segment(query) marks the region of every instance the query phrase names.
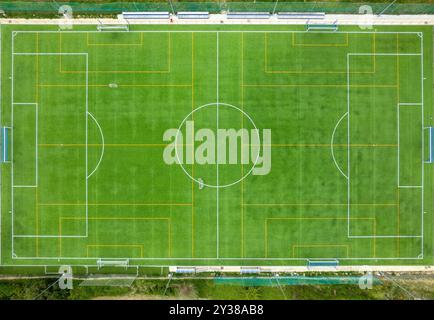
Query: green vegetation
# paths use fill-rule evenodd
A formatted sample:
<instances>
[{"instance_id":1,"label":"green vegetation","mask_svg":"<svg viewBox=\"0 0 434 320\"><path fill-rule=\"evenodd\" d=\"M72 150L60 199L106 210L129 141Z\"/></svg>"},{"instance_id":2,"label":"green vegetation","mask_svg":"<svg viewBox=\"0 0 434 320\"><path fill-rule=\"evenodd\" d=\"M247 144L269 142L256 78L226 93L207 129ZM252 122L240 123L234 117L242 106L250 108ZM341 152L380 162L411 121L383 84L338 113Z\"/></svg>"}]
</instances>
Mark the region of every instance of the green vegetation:
<instances>
[{"instance_id":1,"label":"green vegetation","mask_svg":"<svg viewBox=\"0 0 434 320\"><path fill-rule=\"evenodd\" d=\"M179 3L206 2L242 2L239 0L228 0L222 1L214 0L172 0L174 4ZM430 3L430 0L398 0L397 3ZM146 2L150 3L155 2L155 3L162 2L167 2L167 0L125 0L121 2ZM119 0L86 0L87 3L103 3L120 2ZM319 3L336 2L329 0L307 0L303 2L314 2ZM369 3L390 3L386 0L370 0ZM360 3L360 0L341 0L340 2L351 2ZM279 0L279 2L300 2L300 0ZM85 2L83 1L58 0L55 2ZM258 2L276 2L276 0L262 0ZM10 0L0 0L0 2L10 2ZM45 0L38 0L39 2L43 2ZM26 0L21 1L26 3ZM27 0L28 3L32 1ZM249 2L254 2L253 0Z\"/></svg>"},{"instance_id":2,"label":"green vegetation","mask_svg":"<svg viewBox=\"0 0 434 320\"><path fill-rule=\"evenodd\" d=\"M0 280L0 299L115 299L242 299L286 299L290 300L319 299L412 299L434 299L433 283L431 278L418 275L416 279L394 277L393 281L382 279L383 285L375 286L369 290L360 289L357 285L328 285L306 286L261 287L222 286L213 284L213 280L173 280L166 290L167 280L147 280L139 279L135 281L131 287L88 287L80 286L80 281L74 281L74 290L61 290L55 285L43 292L49 286L56 280L54 279L7 280Z\"/></svg>"}]
</instances>

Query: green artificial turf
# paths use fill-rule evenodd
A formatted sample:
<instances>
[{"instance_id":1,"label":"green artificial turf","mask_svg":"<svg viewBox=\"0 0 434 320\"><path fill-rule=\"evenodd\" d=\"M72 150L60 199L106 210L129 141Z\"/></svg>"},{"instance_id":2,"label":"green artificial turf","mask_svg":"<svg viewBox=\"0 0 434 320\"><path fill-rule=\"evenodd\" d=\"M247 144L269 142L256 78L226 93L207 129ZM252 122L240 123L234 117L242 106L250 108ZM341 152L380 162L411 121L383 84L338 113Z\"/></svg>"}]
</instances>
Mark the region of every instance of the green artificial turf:
<instances>
[{"instance_id":1,"label":"green artificial turf","mask_svg":"<svg viewBox=\"0 0 434 320\"><path fill-rule=\"evenodd\" d=\"M429 128L432 124L432 29L427 27L387 27L363 31L356 27L340 27L338 31L308 31L298 26L132 26L129 32L97 32L95 26L85 26L59 32L55 26L26 26L8 25L1 28L1 124L9 135L2 142L8 162L1 164L1 265L47 265L52 264L95 265L99 259L122 261L129 258L129 265L305 265L308 259L338 259L341 265L352 264L433 264L432 233L433 211L432 164L423 163L429 159ZM163 160L163 152L169 142L162 140L166 129L182 127L183 120L194 121L196 129L260 129L271 129L271 164L271 171L266 175L248 174L255 162L252 156L248 164L202 164L168 165ZM182 145L184 156L191 151L185 138Z\"/></svg>"}]
</instances>

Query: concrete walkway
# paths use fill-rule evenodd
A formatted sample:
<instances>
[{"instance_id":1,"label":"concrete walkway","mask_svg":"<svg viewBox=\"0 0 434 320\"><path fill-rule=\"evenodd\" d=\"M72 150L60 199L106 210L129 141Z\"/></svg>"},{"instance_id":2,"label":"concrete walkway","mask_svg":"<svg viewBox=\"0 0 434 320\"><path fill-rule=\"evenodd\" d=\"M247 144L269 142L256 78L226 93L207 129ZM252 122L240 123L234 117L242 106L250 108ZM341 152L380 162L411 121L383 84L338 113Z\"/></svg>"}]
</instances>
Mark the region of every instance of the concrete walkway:
<instances>
[{"instance_id":1,"label":"concrete walkway","mask_svg":"<svg viewBox=\"0 0 434 320\"><path fill-rule=\"evenodd\" d=\"M201 24L239 24L262 25L266 24L277 25L303 25L309 23L348 25L358 25L362 26L377 25L434 25L434 15L358 15L330 14L325 15L325 19L315 19L311 20L301 19L279 19L274 15L268 19L227 19L225 14L211 14L209 19L178 19L175 15L170 19L136 19L127 21L121 18L117 19L96 19L92 18L86 19L75 19L71 20L57 19L0 19L0 24L48 24L52 25L63 24L66 22L76 25L105 24L186 24L194 25Z\"/></svg>"}]
</instances>

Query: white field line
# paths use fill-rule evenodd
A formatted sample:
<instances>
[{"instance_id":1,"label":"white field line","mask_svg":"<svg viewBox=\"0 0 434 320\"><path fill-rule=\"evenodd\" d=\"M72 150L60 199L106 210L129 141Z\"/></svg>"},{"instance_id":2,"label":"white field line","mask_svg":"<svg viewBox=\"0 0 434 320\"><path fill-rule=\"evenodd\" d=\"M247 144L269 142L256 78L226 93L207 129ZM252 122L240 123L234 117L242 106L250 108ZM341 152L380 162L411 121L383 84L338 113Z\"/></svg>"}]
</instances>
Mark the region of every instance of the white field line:
<instances>
[{"instance_id":1,"label":"white field line","mask_svg":"<svg viewBox=\"0 0 434 320\"><path fill-rule=\"evenodd\" d=\"M139 258L133 260L232 260L236 261L245 260L277 260L281 261L288 260L293 260L306 261L308 258L166 258ZM420 256L417 257L385 258L351 258L343 257L336 259L343 260L419 260L423 258ZM32 259L41 260L46 259L50 260L59 259L82 260L95 260L99 258L63 257L13 257L13 259ZM240 33L240 31L187 31L188 30L180 31L144 31L147 32L153 32L157 33L166 32L182 33L186 32L188 33L192 32L203 33L217 33L221 32L226 33ZM419 34L419 32L375 32L379 34ZM37 32L44 33L56 33L59 31L13 31L16 33L33 33ZM97 33L97 31L62 31L65 33ZM347 97L348 103L347 110L348 108L348 146L349 144L349 85L348 88L348 93ZM353 34L374 33L372 32L356 32L336 31L335 33L346 33ZM304 33L307 31L276 31L275 33ZM243 33L262 33L265 31L256 31L253 30L249 31L241 31ZM325 32L315 32L309 31L309 33L327 33ZM86 85L86 96L88 93L88 85ZM86 81L88 81L88 72L86 72ZM407 54L410 55L417 55L422 56L421 54ZM347 77L349 76L348 72L349 68L347 66ZM142 31L129 31L132 32L144 32ZM350 195L348 191L348 203ZM12 53L13 51L13 40L12 42ZM348 189L349 191L349 178L348 180ZM12 66L13 64L13 53L12 56ZM348 55L347 53L347 65L348 63ZM348 163L349 161L349 151L348 153ZM402 54L393 54L397 56ZM86 97L86 106L88 101ZM12 86L12 94L13 92L13 84ZM130 259L128 258L120 258L123 259ZM13 67L12 69L12 76L13 74ZM12 84L13 82L13 75L12 77ZM12 95L12 102L13 100L13 93ZM86 58L88 58L85 52ZM13 182L13 177L11 177L11 178ZM13 241L12 243L12 249L13 247Z\"/></svg>"},{"instance_id":2,"label":"white field line","mask_svg":"<svg viewBox=\"0 0 434 320\"><path fill-rule=\"evenodd\" d=\"M421 197L421 234L422 238L421 245L421 255L423 258L424 252L424 156L425 152L424 147L424 54L423 33L421 33L420 36L421 49L420 50L421 54L420 59L421 57L421 133L422 137L421 146L422 144L421 152L422 178L421 184L422 188Z\"/></svg>"},{"instance_id":3,"label":"white field line","mask_svg":"<svg viewBox=\"0 0 434 320\"><path fill-rule=\"evenodd\" d=\"M422 186L417 186L403 185L399 185L398 188L422 188Z\"/></svg>"},{"instance_id":4,"label":"white field line","mask_svg":"<svg viewBox=\"0 0 434 320\"><path fill-rule=\"evenodd\" d=\"M348 114L348 112L346 112L338 121L334 128L332 133L330 145L332 158L336 167L339 171L347 180L349 179L348 177L339 166L336 160L334 153L334 147L333 149L334 141L334 136L337 129L340 123Z\"/></svg>"},{"instance_id":5,"label":"white field line","mask_svg":"<svg viewBox=\"0 0 434 320\"><path fill-rule=\"evenodd\" d=\"M421 54L419 53L348 53L348 55L353 56L421 56Z\"/></svg>"},{"instance_id":6,"label":"white field line","mask_svg":"<svg viewBox=\"0 0 434 320\"><path fill-rule=\"evenodd\" d=\"M136 261L148 261L152 260L171 261L207 261L211 260L222 261L220 260L229 261L304 261L308 262L309 258L261 258L257 257L237 258L190 258L192 257L182 258L179 257L175 258L162 257L148 258L140 258L122 257L121 257L115 259L128 259ZM64 257L66 256L59 257L18 257L16 256L12 259L23 260L57 260L61 259L66 260L94 260L96 261L100 259L113 259L109 257L104 258L96 257L91 258L87 257ZM339 260L352 261L357 260L361 261L378 260L420 260L424 257L419 256L417 257L402 257L366 258L357 258L339 257L333 258ZM38 266L44 266L42 265L35 265ZM79 264L74 266L80 266Z\"/></svg>"},{"instance_id":7,"label":"white field line","mask_svg":"<svg viewBox=\"0 0 434 320\"><path fill-rule=\"evenodd\" d=\"M421 186L417 186L401 185L400 182L400 111L401 107L409 108L410 107L418 107L422 105L421 103L398 103L397 106L397 143L398 147L397 154L397 176L398 188L421 188ZM423 156L421 160L424 160ZM422 131L422 136L423 134L423 129ZM423 126L423 121L422 124ZM422 166L421 169L422 171Z\"/></svg>"},{"instance_id":8,"label":"white field line","mask_svg":"<svg viewBox=\"0 0 434 320\"><path fill-rule=\"evenodd\" d=\"M419 35L421 32L405 31L338 31L317 31L295 30L245 30L243 31L235 30L172 30L131 30L127 33L193 33L237 33L265 33L263 32L272 33L307 33L311 34L315 33L322 34L326 33L327 34L373 34L371 33L380 34L410 34ZM60 31L39 30L41 31L31 30L17 30L13 32L17 34L24 33L54 33L58 34ZM99 31L95 31L89 30L90 31L80 30L64 30L60 32L63 34L88 33L100 33ZM111 31L111 33L126 33L123 31Z\"/></svg>"},{"instance_id":9,"label":"white field line","mask_svg":"<svg viewBox=\"0 0 434 320\"><path fill-rule=\"evenodd\" d=\"M6 159L5 157L6 151L6 129L2 127L3 144L3 152L2 161L3 163ZM0 180L0 186L1 184L1 178ZM1 202L0 204L0 209L1 207ZM1 167L0 170L1 172ZM1 87L1 83L0 85ZM1 208L0 210L1 212Z\"/></svg>"},{"instance_id":10,"label":"white field line","mask_svg":"<svg viewBox=\"0 0 434 320\"><path fill-rule=\"evenodd\" d=\"M218 131L219 125L219 34L217 31L216 36L216 99L217 103L216 108L216 125ZM219 169L219 165L217 160L216 165L216 206L216 244L217 258L219 258L219 222ZM216 159L218 155L216 153Z\"/></svg>"},{"instance_id":11,"label":"white field line","mask_svg":"<svg viewBox=\"0 0 434 320\"><path fill-rule=\"evenodd\" d=\"M397 151L397 185L399 188L400 184L400 107L399 102L398 100L397 109L397 146L398 144ZM398 95L399 97L399 92Z\"/></svg>"},{"instance_id":12,"label":"white field line","mask_svg":"<svg viewBox=\"0 0 434 320\"><path fill-rule=\"evenodd\" d=\"M14 147L13 149L14 143L13 135L14 131L13 128L14 116L13 112L14 98L14 39L17 33L12 33L11 38L11 127L12 125L11 134L11 187L14 186ZM15 254L14 251L14 188L12 187L11 190L11 257L13 258Z\"/></svg>"},{"instance_id":13,"label":"white field line","mask_svg":"<svg viewBox=\"0 0 434 320\"><path fill-rule=\"evenodd\" d=\"M36 103L13 103L12 108L13 110L15 105L16 106L22 106L26 105L29 106L34 106L35 110L35 185L14 185L13 188L17 188L34 187L36 188L38 185L38 104ZM13 122L12 125L13 127Z\"/></svg>"},{"instance_id":14,"label":"white field line","mask_svg":"<svg viewBox=\"0 0 434 320\"><path fill-rule=\"evenodd\" d=\"M350 114L349 110L350 106L350 90L349 71L350 67L349 64L349 60L350 56L357 56L361 55L366 56L403 56L401 55L410 56L421 56L421 72L422 78L421 91L421 101L422 133L422 153L421 157L422 163L422 179L421 186L422 190L421 195L422 219L421 235L404 236L398 235L389 235L385 236L379 235L374 236L370 235L364 236L354 236L350 235L350 170L349 168L348 172L348 207L347 222L348 226L347 230L348 234L348 238L418 238L422 238L421 244L422 248L421 255L423 259L423 229L424 223L423 219L424 211L424 205L423 201L424 193L424 139L423 129L424 131L423 118L424 113L423 110L423 38L421 33L417 33L421 39L421 54L419 53L402 54L398 53L347 53L347 85L348 131L348 147L350 142L349 141L350 123L349 125ZM350 169L349 164L350 152L348 149L348 166ZM409 105L407 102L402 105ZM418 187L416 186L407 186L410 187ZM398 178L399 176L399 170L398 172ZM399 125L399 118L398 123ZM399 147L399 141L398 144Z\"/></svg>"},{"instance_id":15,"label":"white field line","mask_svg":"<svg viewBox=\"0 0 434 320\"><path fill-rule=\"evenodd\" d=\"M39 181L38 174L38 108L39 110L38 105L37 103L35 106L35 113L36 111L35 120L35 172L35 183L37 187L38 185L38 179ZM39 78L39 75L38 76Z\"/></svg>"},{"instance_id":16,"label":"white field line","mask_svg":"<svg viewBox=\"0 0 434 320\"><path fill-rule=\"evenodd\" d=\"M38 186L36 185L14 185L13 188L35 188Z\"/></svg>"},{"instance_id":17,"label":"white field line","mask_svg":"<svg viewBox=\"0 0 434 320\"><path fill-rule=\"evenodd\" d=\"M355 235L352 235L348 237L351 238L367 238L371 239L376 238L394 238L392 239L399 238L422 238L422 236L408 235L363 235L359 236Z\"/></svg>"},{"instance_id":18,"label":"white field line","mask_svg":"<svg viewBox=\"0 0 434 320\"><path fill-rule=\"evenodd\" d=\"M11 54L12 65L11 78L12 83L11 90L11 121L12 125L11 132L11 164L12 162L11 171L11 208L12 216L11 227L12 231L11 234L12 258L14 255L14 238L49 238L53 237L60 238L66 237L67 238L73 238L75 237L80 238L88 236L88 194L87 171L87 164L88 158L87 154L88 122L87 123L88 115L88 53L60 53L56 52L50 53L45 52L21 53L14 53L14 37L12 37ZM85 114L86 124L86 170L85 174L86 188L86 232L85 236L79 235L64 236L56 235L14 235L14 194L13 192L14 188L35 188L39 185L14 185L13 144L13 114L14 106L19 105L36 105L36 113L38 109L38 104L34 102L25 103L25 102L13 102L14 94L14 55L36 55L49 56L70 55L86 56L86 110ZM38 180L38 158L37 147L36 150L36 183ZM36 132L38 132L38 112L36 116ZM36 147L37 145L37 139L38 133L36 133Z\"/></svg>"}]
</instances>

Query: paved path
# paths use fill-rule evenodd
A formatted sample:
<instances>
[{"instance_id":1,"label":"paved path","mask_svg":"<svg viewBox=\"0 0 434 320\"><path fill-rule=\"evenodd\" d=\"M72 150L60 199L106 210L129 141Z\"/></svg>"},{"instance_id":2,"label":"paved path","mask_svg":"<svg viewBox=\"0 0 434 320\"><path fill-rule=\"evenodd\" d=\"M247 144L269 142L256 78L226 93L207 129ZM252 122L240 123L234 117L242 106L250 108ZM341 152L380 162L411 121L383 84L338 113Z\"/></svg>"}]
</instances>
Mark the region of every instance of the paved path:
<instances>
[{"instance_id":1,"label":"paved path","mask_svg":"<svg viewBox=\"0 0 434 320\"><path fill-rule=\"evenodd\" d=\"M298 24L303 25L309 21L305 19L278 19L276 14L269 19L227 19L225 14L211 14L209 19L179 19L175 16L170 19L136 19L127 21L122 19L73 19L72 23L77 25L90 24L97 24L101 23L108 24L123 24L127 23L132 24L242 24L261 25L265 24L292 25ZM329 24L336 23L339 25L359 25L363 26L376 25L434 25L434 15L360 15L327 14L324 19L315 19L308 22L313 23ZM2 18L0 21L1 24L55 24L65 23L66 20L60 19L8 19Z\"/></svg>"}]
</instances>

